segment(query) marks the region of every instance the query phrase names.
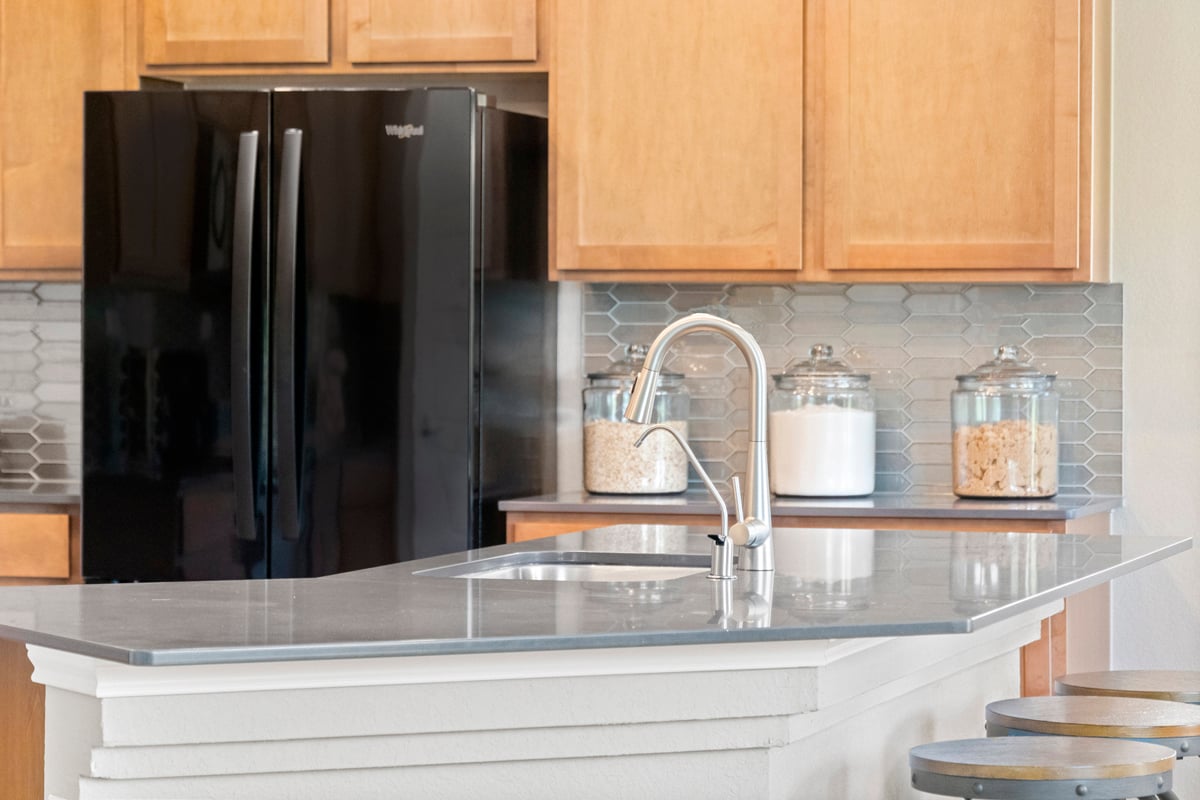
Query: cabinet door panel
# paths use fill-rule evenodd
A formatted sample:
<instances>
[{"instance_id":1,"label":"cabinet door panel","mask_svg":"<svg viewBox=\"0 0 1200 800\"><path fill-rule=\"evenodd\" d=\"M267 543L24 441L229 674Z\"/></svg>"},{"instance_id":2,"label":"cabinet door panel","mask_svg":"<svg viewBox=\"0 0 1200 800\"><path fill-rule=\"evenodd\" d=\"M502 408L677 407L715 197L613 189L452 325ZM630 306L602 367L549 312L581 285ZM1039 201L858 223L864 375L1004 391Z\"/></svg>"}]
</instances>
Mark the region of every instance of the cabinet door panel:
<instances>
[{"instance_id":1,"label":"cabinet door panel","mask_svg":"<svg viewBox=\"0 0 1200 800\"><path fill-rule=\"evenodd\" d=\"M800 266L803 171L803 5L792 0L655 0L567 0L559 5L551 117L554 127L557 263L558 272L688 271L700 273L778 270L793 276Z\"/></svg>"},{"instance_id":2,"label":"cabinet door panel","mask_svg":"<svg viewBox=\"0 0 1200 800\"><path fill-rule=\"evenodd\" d=\"M328 60L328 0L175 0L143 0L143 58L146 65L264 63L321 63Z\"/></svg>"},{"instance_id":3,"label":"cabinet door panel","mask_svg":"<svg viewBox=\"0 0 1200 800\"><path fill-rule=\"evenodd\" d=\"M851 0L824 4L823 213L824 267L829 270L1036 269L1071 270L1079 265L1081 26L1080 0L905 0Z\"/></svg>"},{"instance_id":4,"label":"cabinet door panel","mask_svg":"<svg viewBox=\"0 0 1200 800\"><path fill-rule=\"evenodd\" d=\"M356 63L403 62L509 61L535 60L537 56L537 27L536 0L347 0L349 61Z\"/></svg>"},{"instance_id":5,"label":"cabinet door panel","mask_svg":"<svg viewBox=\"0 0 1200 800\"><path fill-rule=\"evenodd\" d=\"M70 274L81 267L82 217L82 162L83 90L120 89L125 86L124 29L124 2L120 0L0 0L0 266L6 269L62 269Z\"/></svg>"}]
</instances>

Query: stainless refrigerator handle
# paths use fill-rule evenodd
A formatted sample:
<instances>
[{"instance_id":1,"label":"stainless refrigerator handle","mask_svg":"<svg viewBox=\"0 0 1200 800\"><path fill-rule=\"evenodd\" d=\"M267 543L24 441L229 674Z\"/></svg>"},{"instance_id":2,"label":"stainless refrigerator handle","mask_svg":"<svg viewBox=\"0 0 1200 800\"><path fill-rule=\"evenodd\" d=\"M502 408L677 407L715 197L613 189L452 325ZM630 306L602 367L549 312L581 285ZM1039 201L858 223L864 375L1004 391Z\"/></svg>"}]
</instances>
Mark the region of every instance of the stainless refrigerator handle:
<instances>
[{"instance_id":1,"label":"stainless refrigerator handle","mask_svg":"<svg viewBox=\"0 0 1200 800\"><path fill-rule=\"evenodd\" d=\"M277 230L274 356L275 381L274 386L278 450L277 462L280 534L284 541L299 541L299 472L297 462L295 347L296 343L296 274L302 130L288 128L283 135Z\"/></svg>"},{"instance_id":2,"label":"stainless refrigerator handle","mask_svg":"<svg viewBox=\"0 0 1200 800\"><path fill-rule=\"evenodd\" d=\"M259 134L257 130L240 134L234 205L231 316L231 404L236 532L238 539L255 542L258 537L254 498L255 486L251 424L251 319L255 190Z\"/></svg>"}]
</instances>

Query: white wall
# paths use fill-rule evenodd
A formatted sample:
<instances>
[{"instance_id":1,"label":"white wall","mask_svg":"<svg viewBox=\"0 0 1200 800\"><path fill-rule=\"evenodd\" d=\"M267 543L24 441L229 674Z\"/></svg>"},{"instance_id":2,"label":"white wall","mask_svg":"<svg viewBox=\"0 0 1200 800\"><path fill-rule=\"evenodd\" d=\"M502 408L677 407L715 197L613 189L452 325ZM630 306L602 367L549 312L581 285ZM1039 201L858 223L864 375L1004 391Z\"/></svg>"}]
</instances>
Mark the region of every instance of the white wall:
<instances>
[{"instance_id":1,"label":"white wall","mask_svg":"<svg viewBox=\"0 0 1200 800\"><path fill-rule=\"evenodd\" d=\"M1200 3L1195 0L1115 0L1113 16L1113 72L1112 279L1124 283L1125 495L1124 529L1129 533L1188 535L1200 527L1200 236ZM1113 583L1113 667L1200 668L1200 550L1193 550Z\"/></svg>"}]
</instances>

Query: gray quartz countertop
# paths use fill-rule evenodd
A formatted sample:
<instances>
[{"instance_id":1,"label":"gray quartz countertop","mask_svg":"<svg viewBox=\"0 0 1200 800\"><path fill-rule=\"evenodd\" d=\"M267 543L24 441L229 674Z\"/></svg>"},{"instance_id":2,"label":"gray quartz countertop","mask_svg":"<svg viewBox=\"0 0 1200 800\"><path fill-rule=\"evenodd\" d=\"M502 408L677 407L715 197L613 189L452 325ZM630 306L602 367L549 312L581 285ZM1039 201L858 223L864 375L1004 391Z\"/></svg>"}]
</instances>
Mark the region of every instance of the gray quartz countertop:
<instances>
[{"instance_id":1,"label":"gray quartz countertop","mask_svg":"<svg viewBox=\"0 0 1200 800\"><path fill-rule=\"evenodd\" d=\"M855 517L1068 520L1113 510L1122 504L1120 496L1060 495L1046 499L1023 500L1017 499L994 500L964 499L951 494L923 493L877 493L866 497L848 498L792 498L776 496L771 502L774 515L793 517ZM647 514L718 514L717 506L702 488L673 495L600 495L578 490L502 501L498 507L505 512Z\"/></svg>"},{"instance_id":2,"label":"gray quartz countertop","mask_svg":"<svg viewBox=\"0 0 1200 800\"><path fill-rule=\"evenodd\" d=\"M56 483L33 481L0 481L0 505L75 506L80 504L81 488L78 483Z\"/></svg>"},{"instance_id":3,"label":"gray quartz countertop","mask_svg":"<svg viewBox=\"0 0 1200 800\"><path fill-rule=\"evenodd\" d=\"M777 568L775 573L741 574L733 583L707 579L708 528L618 526L313 579L294 579L0 588L0 637L131 664L172 665L815 639L968 632L1093 586L1191 547L1191 537L1130 537L1041 534L775 529ZM423 575L424 571L500 556L528 560L547 550L557 559L613 554L642 559L658 553L689 554L697 569L682 578L615 582L478 579Z\"/></svg>"}]
</instances>

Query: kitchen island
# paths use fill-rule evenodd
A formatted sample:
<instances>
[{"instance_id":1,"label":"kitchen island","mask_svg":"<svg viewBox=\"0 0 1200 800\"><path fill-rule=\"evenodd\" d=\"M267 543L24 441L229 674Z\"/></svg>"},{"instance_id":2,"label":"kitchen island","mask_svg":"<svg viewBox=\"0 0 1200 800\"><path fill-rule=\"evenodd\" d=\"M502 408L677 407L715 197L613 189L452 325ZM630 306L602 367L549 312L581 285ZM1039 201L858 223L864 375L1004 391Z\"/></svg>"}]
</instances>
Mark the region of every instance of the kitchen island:
<instances>
[{"instance_id":1,"label":"kitchen island","mask_svg":"<svg viewBox=\"0 0 1200 800\"><path fill-rule=\"evenodd\" d=\"M621 526L316 579L20 588L0 590L0 636L29 642L35 681L46 685L46 784L48 796L65 798L546 797L674 797L907 796L906 748L930 739L979 735L985 702L1018 693L1017 654L1068 596L1189 548L1190 539L996 533L775 530L777 571L724 583L706 579L708 542L699 528ZM514 563L572 564L583 560L675 570L602 580L530 580Z\"/></svg>"}]
</instances>

